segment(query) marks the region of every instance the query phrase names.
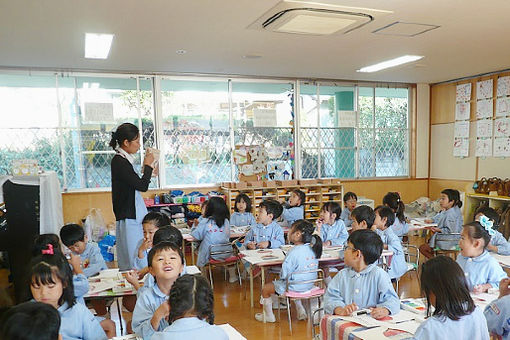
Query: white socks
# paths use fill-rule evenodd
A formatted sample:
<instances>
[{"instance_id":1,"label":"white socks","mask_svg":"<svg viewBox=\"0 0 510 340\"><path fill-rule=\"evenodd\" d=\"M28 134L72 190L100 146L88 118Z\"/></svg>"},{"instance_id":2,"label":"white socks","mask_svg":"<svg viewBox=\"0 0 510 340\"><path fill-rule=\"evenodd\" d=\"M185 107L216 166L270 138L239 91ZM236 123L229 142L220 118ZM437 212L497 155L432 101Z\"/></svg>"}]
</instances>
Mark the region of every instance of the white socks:
<instances>
[{"instance_id":1,"label":"white socks","mask_svg":"<svg viewBox=\"0 0 510 340\"><path fill-rule=\"evenodd\" d=\"M231 267L226 267L228 268L229 276L229 282L232 283L233 283L239 280L236 270L236 267L234 266L229 266Z\"/></svg>"},{"instance_id":2,"label":"white socks","mask_svg":"<svg viewBox=\"0 0 510 340\"><path fill-rule=\"evenodd\" d=\"M264 298L261 295L260 302L263 306L264 313L265 313L265 321L268 322L272 322L272 323L276 321L275 316L272 309L272 297ZM264 315L263 313L257 313L255 316L256 320L263 322L264 320Z\"/></svg>"},{"instance_id":3,"label":"white socks","mask_svg":"<svg viewBox=\"0 0 510 340\"><path fill-rule=\"evenodd\" d=\"M303 307L302 300L296 300L294 301L296 308L297 312L297 316L298 320L303 320L307 319L307 314L305 308Z\"/></svg>"}]
</instances>

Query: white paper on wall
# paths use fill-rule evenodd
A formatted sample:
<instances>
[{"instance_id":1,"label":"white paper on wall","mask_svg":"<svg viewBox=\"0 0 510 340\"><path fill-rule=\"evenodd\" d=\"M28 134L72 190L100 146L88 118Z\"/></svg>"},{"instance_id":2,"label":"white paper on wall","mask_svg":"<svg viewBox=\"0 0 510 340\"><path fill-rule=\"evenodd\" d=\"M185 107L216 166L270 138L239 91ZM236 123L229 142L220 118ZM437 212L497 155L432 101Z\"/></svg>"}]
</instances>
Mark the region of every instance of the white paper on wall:
<instances>
[{"instance_id":1,"label":"white paper on wall","mask_svg":"<svg viewBox=\"0 0 510 340\"><path fill-rule=\"evenodd\" d=\"M456 102L463 102L470 101L471 99L471 83L467 83L465 84L461 84L456 86Z\"/></svg>"},{"instance_id":2,"label":"white paper on wall","mask_svg":"<svg viewBox=\"0 0 510 340\"><path fill-rule=\"evenodd\" d=\"M501 98L497 98L496 103L496 116L505 116L510 115L510 97L503 97Z\"/></svg>"},{"instance_id":3,"label":"white paper on wall","mask_svg":"<svg viewBox=\"0 0 510 340\"><path fill-rule=\"evenodd\" d=\"M457 103L456 106L455 119L458 120L468 120L470 117L470 103L468 102L463 102L461 103Z\"/></svg>"},{"instance_id":4,"label":"white paper on wall","mask_svg":"<svg viewBox=\"0 0 510 340\"><path fill-rule=\"evenodd\" d=\"M493 100L491 99L483 99L485 100L481 100L477 101L476 117L477 119L492 118L493 114Z\"/></svg>"},{"instance_id":5,"label":"white paper on wall","mask_svg":"<svg viewBox=\"0 0 510 340\"><path fill-rule=\"evenodd\" d=\"M492 137L493 123L492 119L487 119L483 120L478 120L477 123L477 127L476 131L477 131L476 137L479 138L488 138Z\"/></svg>"},{"instance_id":6,"label":"white paper on wall","mask_svg":"<svg viewBox=\"0 0 510 340\"><path fill-rule=\"evenodd\" d=\"M494 137L510 137L510 118L500 118L495 120L494 125Z\"/></svg>"},{"instance_id":7,"label":"white paper on wall","mask_svg":"<svg viewBox=\"0 0 510 340\"><path fill-rule=\"evenodd\" d=\"M453 156L456 157L468 157L469 149L469 139L463 138L456 138L454 139L453 152Z\"/></svg>"},{"instance_id":8,"label":"white paper on wall","mask_svg":"<svg viewBox=\"0 0 510 340\"><path fill-rule=\"evenodd\" d=\"M456 121L454 127L454 137L457 138L469 138L469 126L470 122L468 121Z\"/></svg>"},{"instance_id":9,"label":"white paper on wall","mask_svg":"<svg viewBox=\"0 0 510 340\"><path fill-rule=\"evenodd\" d=\"M342 111L340 110L336 113L338 113L338 127L352 127L352 128L356 127L356 112L352 111Z\"/></svg>"},{"instance_id":10,"label":"white paper on wall","mask_svg":"<svg viewBox=\"0 0 510 340\"><path fill-rule=\"evenodd\" d=\"M496 157L509 157L510 155L510 138L495 138L494 141L494 149L493 156Z\"/></svg>"},{"instance_id":11,"label":"white paper on wall","mask_svg":"<svg viewBox=\"0 0 510 340\"><path fill-rule=\"evenodd\" d=\"M510 96L510 76L504 76L506 77L502 77L498 78L497 83L497 96L499 97L506 96Z\"/></svg>"},{"instance_id":12,"label":"white paper on wall","mask_svg":"<svg viewBox=\"0 0 510 340\"><path fill-rule=\"evenodd\" d=\"M493 79L487 79L489 80L481 81L477 82L477 98L478 100L492 98L493 96Z\"/></svg>"},{"instance_id":13,"label":"white paper on wall","mask_svg":"<svg viewBox=\"0 0 510 340\"><path fill-rule=\"evenodd\" d=\"M492 156L492 138L482 138L476 140L475 156L478 157L488 157Z\"/></svg>"},{"instance_id":14,"label":"white paper on wall","mask_svg":"<svg viewBox=\"0 0 510 340\"><path fill-rule=\"evenodd\" d=\"M247 164L240 166L241 172L241 173L246 176L250 176L254 174L254 171L253 164Z\"/></svg>"}]
</instances>

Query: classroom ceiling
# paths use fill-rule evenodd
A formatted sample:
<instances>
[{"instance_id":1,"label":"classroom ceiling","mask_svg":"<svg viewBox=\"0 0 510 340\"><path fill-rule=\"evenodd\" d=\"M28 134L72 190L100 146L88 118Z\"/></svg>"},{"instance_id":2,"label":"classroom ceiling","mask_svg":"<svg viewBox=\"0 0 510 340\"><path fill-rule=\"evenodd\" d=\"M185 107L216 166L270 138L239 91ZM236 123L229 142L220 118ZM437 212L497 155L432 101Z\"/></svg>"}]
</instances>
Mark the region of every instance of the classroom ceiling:
<instances>
[{"instance_id":1,"label":"classroom ceiling","mask_svg":"<svg viewBox=\"0 0 510 340\"><path fill-rule=\"evenodd\" d=\"M321 4L340 5L390 11L364 26L349 33L320 36L279 33L249 27L281 0L106 0L43 0L0 0L0 67L17 67L142 72L178 72L287 77L294 77L431 83L510 68L510 46L508 42L510 1L504 0L481 1L477 0L320 0ZM116 34L108 60L84 59L84 32ZM414 37L374 34L374 31L397 21L441 26L439 28ZM423 59L414 63L374 73L358 73L356 69L406 54L423 55ZM186 54L177 54L176 50L185 50ZM244 58L248 55L260 56L260 58Z\"/></svg>"}]
</instances>

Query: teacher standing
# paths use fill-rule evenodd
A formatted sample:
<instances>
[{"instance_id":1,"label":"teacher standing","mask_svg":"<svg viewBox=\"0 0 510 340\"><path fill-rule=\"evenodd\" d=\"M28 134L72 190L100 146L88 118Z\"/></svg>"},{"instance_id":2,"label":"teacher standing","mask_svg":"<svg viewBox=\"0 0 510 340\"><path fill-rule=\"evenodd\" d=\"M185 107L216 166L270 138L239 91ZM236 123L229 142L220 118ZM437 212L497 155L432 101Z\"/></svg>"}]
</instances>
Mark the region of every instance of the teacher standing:
<instances>
[{"instance_id":1,"label":"teacher standing","mask_svg":"<svg viewBox=\"0 0 510 340\"><path fill-rule=\"evenodd\" d=\"M152 166L154 159L153 153L146 153L143 164L143 174L141 178L135 171L133 166L134 160L134 156L138 151L140 147L140 135L138 127L130 123L122 123L112 135L110 145L116 152L111 162L112 198L113 208L116 220L116 236L117 258L118 266L121 271L133 269L133 254L135 253L137 242L143 238L142 221L147 212L145 204L140 192L147 192L153 170Z\"/></svg>"}]
</instances>

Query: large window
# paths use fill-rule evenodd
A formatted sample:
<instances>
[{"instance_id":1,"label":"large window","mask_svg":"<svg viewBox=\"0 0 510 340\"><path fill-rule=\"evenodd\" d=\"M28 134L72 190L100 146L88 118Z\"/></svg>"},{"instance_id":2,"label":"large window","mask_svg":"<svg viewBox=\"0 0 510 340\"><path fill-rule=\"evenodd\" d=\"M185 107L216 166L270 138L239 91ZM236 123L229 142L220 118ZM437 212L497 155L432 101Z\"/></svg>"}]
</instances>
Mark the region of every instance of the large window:
<instances>
[{"instance_id":1,"label":"large window","mask_svg":"<svg viewBox=\"0 0 510 340\"><path fill-rule=\"evenodd\" d=\"M295 81L198 77L115 76L78 74L72 75L40 75L0 74L0 111L3 115L0 130L0 174L9 174L13 159L37 159L42 169L56 171L64 189L108 188L111 184L109 163L115 152L108 145L112 132L120 123L131 122L142 130L143 148L136 156L135 168L140 169L144 147L157 147L163 152L159 176L152 179L151 187L209 184L240 179L232 157L233 149L242 145L263 145L268 153L268 175L273 179L330 177L359 178L409 176L408 88L389 88L326 83L301 83L295 88Z\"/></svg>"}]
</instances>

